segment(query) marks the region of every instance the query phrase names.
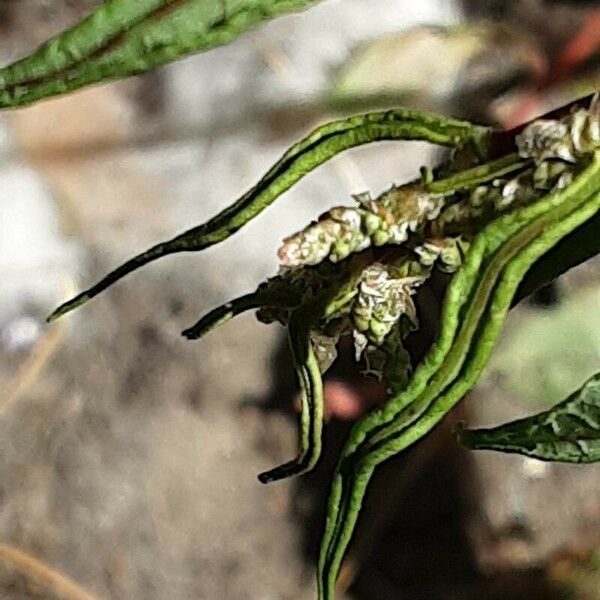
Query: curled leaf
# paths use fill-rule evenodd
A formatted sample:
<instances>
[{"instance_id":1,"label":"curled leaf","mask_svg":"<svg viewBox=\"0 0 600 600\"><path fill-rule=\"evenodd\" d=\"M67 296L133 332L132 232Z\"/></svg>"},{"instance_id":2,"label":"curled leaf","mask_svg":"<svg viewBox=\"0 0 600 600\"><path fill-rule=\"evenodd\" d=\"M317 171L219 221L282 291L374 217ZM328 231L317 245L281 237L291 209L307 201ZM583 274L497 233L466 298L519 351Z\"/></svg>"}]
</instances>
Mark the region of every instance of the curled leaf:
<instances>
[{"instance_id":1,"label":"curled leaf","mask_svg":"<svg viewBox=\"0 0 600 600\"><path fill-rule=\"evenodd\" d=\"M270 290L260 289L253 293L250 293L230 301L214 309L201 318L197 323L182 332L183 336L191 340L198 339L230 320L234 317L248 310L269 308L270 309L289 309L294 307L298 303L298 298L292 293L277 292Z\"/></svg>"},{"instance_id":2,"label":"curled leaf","mask_svg":"<svg viewBox=\"0 0 600 600\"><path fill-rule=\"evenodd\" d=\"M587 381L584 385L565 400L547 411L494 428L473 430L461 429L458 434L459 441L469 448L477 450L492 450L510 453L517 453L543 460L573 463L591 463L600 461L600 373Z\"/></svg>"},{"instance_id":3,"label":"curled leaf","mask_svg":"<svg viewBox=\"0 0 600 600\"><path fill-rule=\"evenodd\" d=\"M519 282L532 264L564 237L600 212L600 156L597 152L594 162L565 190L556 192L521 210L493 221L478 236L491 251L488 268L479 273L480 280L467 311L462 316L462 326L445 355L437 351L435 344L414 374L407 389L397 397L388 401L388 405L400 410L387 426L382 427L386 414L384 409L373 417L368 416L356 425L340 461L332 486L320 556L318 576L320 600L331 600L335 595L335 583L343 555L353 533L368 482L376 466L414 443L433 428L475 384L488 358L506 315ZM479 244L476 238L471 247L467 259L452 281L456 284L469 267L469 258L473 256ZM451 285L446 297L443 316L448 317L446 308L454 305ZM432 369L433 376L426 386L418 385L418 378ZM411 388L421 389L423 394L412 397ZM506 238L506 244L497 244L499 235ZM426 365L433 358L437 364Z\"/></svg>"},{"instance_id":4,"label":"curled leaf","mask_svg":"<svg viewBox=\"0 0 600 600\"><path fill-rule=\"evenodd\" d=\"M199 251L223 241L255 217L309 172L344 150L376 141L395 139L427 141L434 144L459 148L471 143L479 153L484 153L489 133L488 129L464 122L402 109L354 116L329 123L318 128L297 144L291 147L257 184L231 205L204 224L192 228L166 242L161 243L127 261L90 288L61 305L47 319L52 321L85 303L131 272L161 257L180 252Z\"/></svg>"},{"instance_id":5,"label":"curled leaf","mask_svg":"<svg viewBox=\"0 0 600 600\"><path fill-rule=\"evenodd\" d=\"M295 370L297 374L301 389L300 439L298 456L292 460L258 475L260 483L268 483L303 473L312 469L320 457L323 416L323 386L320 368L311 340L310 329L314 317L307 315L305 310L301 309L292 314L288 328L290 347Z\"/></svg>"}]
</instances>

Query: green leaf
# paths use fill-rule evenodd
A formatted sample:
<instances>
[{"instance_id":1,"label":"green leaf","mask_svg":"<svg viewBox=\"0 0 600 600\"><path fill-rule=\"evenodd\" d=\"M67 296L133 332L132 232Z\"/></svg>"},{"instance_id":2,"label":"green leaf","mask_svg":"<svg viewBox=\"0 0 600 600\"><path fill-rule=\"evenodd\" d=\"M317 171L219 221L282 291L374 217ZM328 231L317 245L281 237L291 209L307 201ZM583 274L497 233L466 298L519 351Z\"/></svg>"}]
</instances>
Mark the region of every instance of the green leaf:
<instances>
[{"instance_id":1,"label":"green leaf","mask_svg":"<svg viewBox=\"0 0 600 600\"><path fill-rule=\"evenodd\" d=\"M582 388L554 407L547 411L491 429L463 430L459 432L459 441L469 448L478 450L483 449L522 454L543 460L573 463L591 463L600 461L600 372L586 382Z\"/></svg>"},{"instance_id":2,"label":"green leaf","mask_svg":"<svg viewBox=\"0 0 600 600\"><path fill-rule=\"evenodd\" d=\"M203 51L228 43L255 25L288 12L301 9L314 4L318 0L107 0L90 15L78 24L44 44L30 55L0 70L0 109L26 105L46 97L62 94L102 81L117 79L144 72L187 55Z\"/></svg>"},{"instance_id":3,"label":"green leaf","mask_svg":"<svg viewBox=\"0 0 600 600\"><path fill-rule=\"evenodd\" d=\"M514 305L541 287L549 283L570 269L575 267L600 253L600 213L575 230L535 263L520 284L514 299Z\"/></svg>"},{"instance_id":4,"label":"green leaf","mask_svg":"<svg viewBox=\"0 0 600 600\"><path fill-rule=\"evenodd\" d=\"M58 307L47 319L51 321L82 305L126 275L150 262L173 253L199 251L222 241L232 235L266 208L308 173L334 156L348 149L376 141L397 139L427 141L433 144L456 148L461 148L470 145L479 155L485 155L489 136L489 129L465 122L403 109L398 109L353 116L326 124L318 128L288 150L257 184L231 205L207 222L192 228L165 242L159 244L134 257L107 275L95 285ZM485 167L481 173L479 167L475 171L475 178L490 176ZM462 176L456 185L465 184ZM492 164L498 168L498 160ZM508 168L502 162L502 169Z\"/></svg>"}]
</instances>

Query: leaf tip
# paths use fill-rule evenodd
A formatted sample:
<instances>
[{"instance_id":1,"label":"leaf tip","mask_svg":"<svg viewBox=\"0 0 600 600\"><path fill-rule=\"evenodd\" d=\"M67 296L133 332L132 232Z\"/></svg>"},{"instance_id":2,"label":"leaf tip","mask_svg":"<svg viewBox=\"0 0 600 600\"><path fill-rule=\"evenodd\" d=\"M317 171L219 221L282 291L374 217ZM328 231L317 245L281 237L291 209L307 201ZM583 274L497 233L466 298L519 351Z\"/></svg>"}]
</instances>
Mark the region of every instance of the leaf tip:
<instances>
[{"instance_id":1,"label":"leaf tip","mask_svg":"<svg viewBox=\"0 0 600 600\"><path fill-rule=\"evenodd\" d=\"M265 473L260 473L257 477L258 481L263 484L267 484L272 480L269 476L267 472L263 472Z\"/></svg>"},{"instance_id":2,"label":"leaf tip","mask_svg":"<svg viewBox=\"0 0 600 600\"><path fill-rule=\"evenodd\" d=\"M199 338L200 336L195 327L190 327L181 332L181 335L187 339L188 340L195 340Z\"/></svg>"},{"instance_id":3,"label":"leaf tip","mask_svg":"<svg viewBox=\"0 0 600 600\"><path fill-rule=\"evenodd\" d=\"M80 306L86 303L90 298L89 294L84 292L65 302L55 309L46 319L47 323L51 323L55 321L66 314L74 310Z\"/></svg>"},{"instance_id":4,"label":"leaf tip","mask_svg":"<svg viewBox=\"0 0 600 600\"><path fill-rule=\"evenodd\" d=\"M473 441L472 430L467 429L467 424L463 421L459 421L453 425L452 429L453 433L456 437L458 442L463 446L467 448L473 448Z\"/></svg>"}]
</instances>

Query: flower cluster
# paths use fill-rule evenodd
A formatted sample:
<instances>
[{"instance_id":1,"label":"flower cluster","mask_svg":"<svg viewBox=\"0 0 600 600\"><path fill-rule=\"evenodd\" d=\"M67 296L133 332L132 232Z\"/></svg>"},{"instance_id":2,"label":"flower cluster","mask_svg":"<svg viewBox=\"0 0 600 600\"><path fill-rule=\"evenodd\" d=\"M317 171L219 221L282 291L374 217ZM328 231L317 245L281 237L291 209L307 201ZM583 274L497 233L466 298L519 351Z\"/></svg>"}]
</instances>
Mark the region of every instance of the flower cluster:
<instances>
[{"instance_id":1,"label":"flower cluster","mask_svg":"<svg viewBox=\"0 0 600 600\"><path fill-rule=\"evenodd\" d=\"M287 267L308 266L318 264L327 259L333 262L337 262L354 253L359 252L373 246L382 246L388 244L401 244L409 238L410 233L415 233L426 223L437 217L444 203L443 195L429 193L421 183L413 183L398 187L393 187L376 199L372 199L369 193L354 195L359 207L334 207L301 231L285 239L278 253L281 264Z\"/></svg>"},{"instance_id":2,"label":"flower cluster","mask_svg":"<svg viewBox=\"0 0 600 600\"><path fill-rule=\"evenodd\" d=\"M429 271L417 261L405 259L395 264L387 265L380 262L375 262L364 269L358 288L358 292L351 311L354 337L358 358L369 344L380 346L402 315L406 315L411 325L417 326L416 310L412 298L417 288L429 277Z\"/></svg>"},{"instance_id":3,"label":"flower cluster","mask_svg":"<svg viewBox=\"0 0 600 600\"><path fill-rule=\"evenodd\" d=\"M516 138L516 142L520 156L533 159L538 163L550 159L557 159L572 163L590 153L600 145L600 100L597 95L593 100L589 109L580 109L573 112L562 119L539 119L531 123Z\"/></svg>"},{"instance_id":4,"label":"flower cluster","mask_svg":"<svg viewBox=\"0 0 600 600\"><path fill-rule=\"evenodd\" d=\"M383 379L389 391L400 389L410 373L410 359L402 344L403 337L419 325L413 297L419 287L427 281L435 268L450 274L459 268L472 238L485 224L504 212L529 204L555 190L563 189L573 180L578 161L600 146L600 103L596 97L589 110L578 110L560 120L538 120L529 125L515 138L520 161L511 176L491 178L449 193L431 193L429 187L433 174L405 185L391 188L374 200L368 192L353 196L359 206L333 208L302 230L286 238L278 254L281 265L280 274L263 284L266 288L280 286L295 290L301 305L354 272L351 289L332 304L336 307L315 323L311 331L311 340L322 371L326 370L336 357L336 346L341 336L353 336L357 360L365 357L368 371ZM258 312L260 320L287 323L291 310L265 307ZM398 249L390 253L385 251L394 247Z\"/></svg>"},{"instance_id":5,"label":"flower cluster","mask_svg":"<svg viewBox=\"0 0 600 600\"><path fill-rule=\"evenodd\" d=\"M469 192L455 197L455 201L449 201L436 220L432 223L431 232L438 237L464 235L472 235L484 224L503 213L531 203L552 191L562 189L571 182L574 174L573 165L562 161L545 161L528 167L512 178L498 178L486 184L477 186Z\"/></svg>"},{"instance_id":6,"label":"flower cluster","mask_svg":"<svg viewBox=\"0 0 600 600\"><path fill-rule=\"evenodd\" d=\"M405 252L366 251L355 255L334 268L330 262L326 261L317 266L298 269L283 269L280 274L262 284L260 289L272 292L295 289L302 296L298 304L304 304L325 294L328 298L329 306L323 309L323 315L313 327L311 334L314 349L322 371L326 370L336 357L336 346L341 336L353 335L357 359L363 356L369 360L369 355L376 349L382 346L393 330L400 329L404 334L417 326L416 310L412 298L418 287L427 280L430 275L435 259L423 264L418 254ZM256 316L263 322L278 321L286 325L293 308L262 307ZM327 296L328 290L336 290L342 281L347 281L353 272L354 276L352 285ZM380 357L369 362L382 365L386 362ZM370 365L369 372L382 372Z\"/></svg>"}]
</instances>

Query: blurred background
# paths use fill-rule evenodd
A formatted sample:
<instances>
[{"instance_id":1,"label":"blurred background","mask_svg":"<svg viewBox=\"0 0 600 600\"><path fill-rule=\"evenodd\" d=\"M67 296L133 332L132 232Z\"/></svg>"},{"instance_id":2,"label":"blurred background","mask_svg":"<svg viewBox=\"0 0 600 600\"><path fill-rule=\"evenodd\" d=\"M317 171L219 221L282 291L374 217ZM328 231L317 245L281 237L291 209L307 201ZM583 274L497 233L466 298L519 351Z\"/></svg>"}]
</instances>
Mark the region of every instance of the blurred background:
<instances>
[{"instance_id":1,"label":"blurred background","mask_svg":"<svg viewBox=\"0 0 600 600\"><path fill-rule=\"evenodd\" d=\"M297 480L262 487L255 474L292 456L296 446L295 383L281 329L260 325L248 314L195 344L178 334L211 307L250 290L275 271L278 242L331 205L348 203L350 193L381 190L414 177L420 166L440 160L440 151L422 144L383 143L350 151L318 169L236 236L200 255L181 255L145 268L74 314L48 327L43 318L62 300L135 253L213 215L253 184L288 146L323 121L368 108L402 104L503 126L515 125L600 87L600 6L598 2L534 0L326 0L310 10L262 26L228 46L175 63L143 77L99 87L0 116L0 599L60 598L14 565L14 549L22 550L78 583L94 600L314 599L313 566L329 477L351 420L381 400L381 393L343 354L329 377L325 456L314 473ZM515 456L465 452L455 443L450 426L459 418L475 425L492 425L551 406L578 386L600 365L600 262L591 261L542 290L512 312L500 344L478 388L443 425L408 454L388 462L375 479L340 581L340 596L359 600L424 599L600 599L600 468L553 465ZM87 13L96 0L0 0L0 61L7 64Z\"/></svg>"}]
</instances>

